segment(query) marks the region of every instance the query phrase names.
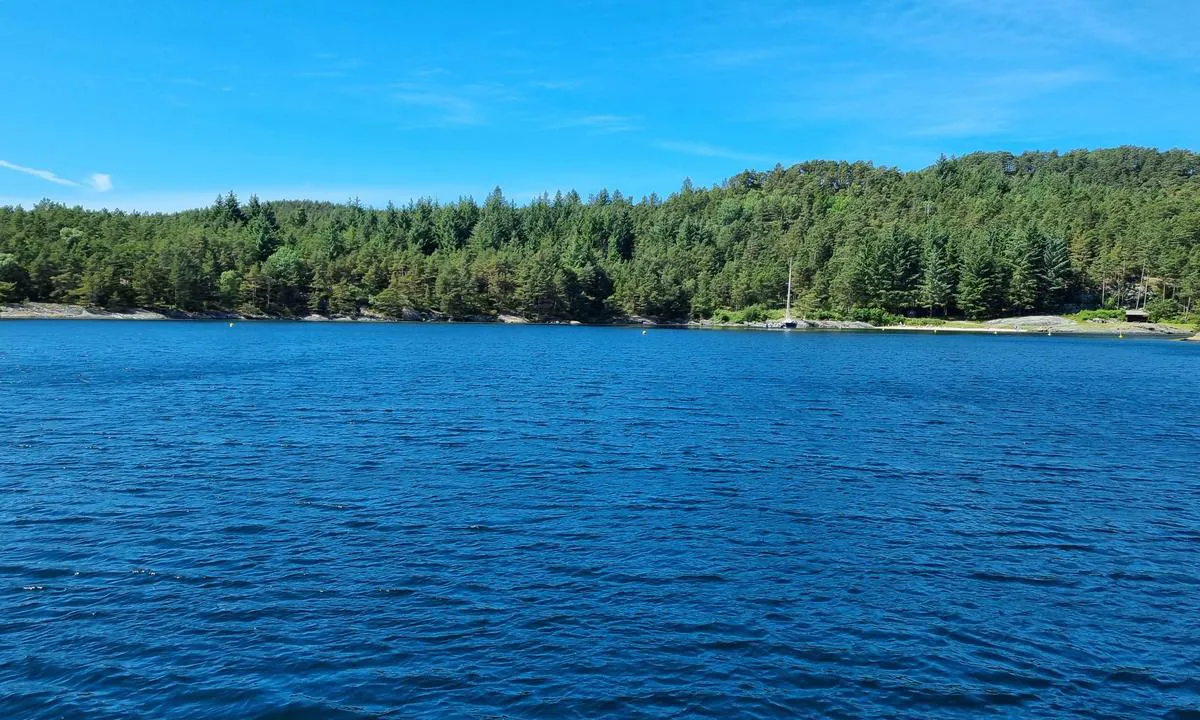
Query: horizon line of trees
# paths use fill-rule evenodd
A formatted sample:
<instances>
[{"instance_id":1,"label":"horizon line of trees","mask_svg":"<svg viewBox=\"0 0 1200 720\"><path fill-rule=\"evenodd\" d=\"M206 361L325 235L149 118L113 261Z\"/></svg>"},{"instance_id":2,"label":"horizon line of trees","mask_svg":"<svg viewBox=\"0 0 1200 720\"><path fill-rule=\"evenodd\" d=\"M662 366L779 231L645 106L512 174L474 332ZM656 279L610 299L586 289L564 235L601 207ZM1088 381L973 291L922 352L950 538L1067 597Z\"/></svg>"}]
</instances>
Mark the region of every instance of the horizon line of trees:
<instances>
[{"instance_id":1,"label":"horizon line of trees","mask_svg":"<svg viewBox=\"0 0 1200 720\"><path fill-rule=\"evenodd\" d=\"M969 154L910 173L862 162L814 161L762 172L745 171L712 188L694 188L689 180L672 196L633 199L604 189L585 200L574 192L544 196L517 207L496 188L481 205L468 197L444 204L425 199L375 210L358 203L240 201L230 192L206 208L175 213L90 211L45 201L32 208L0 207L0 302L34 301L277 315L435 312L456 318L511 313L533 318L599 321L622 314L664 318L708 318L723 310L784 306L789 262L794 266L793 307L798 314L844 317L864 308L905 315L985 317L1080 308L1146 306L1162 319L1189 315L1200 291L1200 155L1189 151L1125 147L1091 151Z\"/></svg>"}]
</instances>

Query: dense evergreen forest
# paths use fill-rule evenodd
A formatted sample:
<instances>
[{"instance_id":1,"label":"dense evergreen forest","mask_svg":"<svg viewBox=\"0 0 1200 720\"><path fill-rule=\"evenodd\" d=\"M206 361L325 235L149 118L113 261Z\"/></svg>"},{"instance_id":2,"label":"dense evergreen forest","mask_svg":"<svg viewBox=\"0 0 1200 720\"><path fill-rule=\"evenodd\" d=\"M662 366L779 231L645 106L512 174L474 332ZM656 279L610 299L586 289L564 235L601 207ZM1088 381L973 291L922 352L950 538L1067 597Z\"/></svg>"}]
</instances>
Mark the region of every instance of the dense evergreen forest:
<instances>
[{"instance_id":1,"label":"dense evergreen forest","mask_svg":"<svg viewBox=\"0 0 1200 720\"><path fill-rule=\"evenodd\" d=\"M395 317L422 311L456 318L511 313L537 319L604 320L629 314L664 319L705 318L733 309L746 316L783 305L790 260L794 265L796 315L839 317L874 312L978 318L1089 307L1146 305L1157 318L1184 318L1200 292L1200 154L1124 147L1092 151L971 154L910 172L863 163L817 161L736 175L717 188L694 188L689 181L666 200L652 195L635 202L617 192L600 191L585 201L573 192L514 206L496 189L481 205L469 198L443 204L424 200L377 210L350 203L240 201L230 193L205 209L166 214L89 211L44 201L31 209L0 207L0 299L185 310L234 310L253 315L353 314L368 311Z\"/></svg>"}]
</instances>

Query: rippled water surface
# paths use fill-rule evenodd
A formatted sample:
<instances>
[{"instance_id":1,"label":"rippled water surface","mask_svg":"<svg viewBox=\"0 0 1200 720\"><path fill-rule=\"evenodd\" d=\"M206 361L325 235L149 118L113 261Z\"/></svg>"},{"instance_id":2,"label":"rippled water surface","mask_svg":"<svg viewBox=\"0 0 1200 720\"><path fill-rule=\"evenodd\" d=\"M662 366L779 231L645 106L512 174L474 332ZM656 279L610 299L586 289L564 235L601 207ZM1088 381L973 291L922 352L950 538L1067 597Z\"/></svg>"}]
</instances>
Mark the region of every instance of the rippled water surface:
<instances>
[{"instance_id":1,"label":"rippled water surface","mask_svg":"<svg viewBox=\"0 0 1200 720\"><path fill-rule=\"evenodd\" d=\"M419 325L7 322L0 325L0 716L7 718L728 717L1200 717L1200 345L1180 342L1031 337L639 330L610 328Z\"/></svg>"}]
</instances>

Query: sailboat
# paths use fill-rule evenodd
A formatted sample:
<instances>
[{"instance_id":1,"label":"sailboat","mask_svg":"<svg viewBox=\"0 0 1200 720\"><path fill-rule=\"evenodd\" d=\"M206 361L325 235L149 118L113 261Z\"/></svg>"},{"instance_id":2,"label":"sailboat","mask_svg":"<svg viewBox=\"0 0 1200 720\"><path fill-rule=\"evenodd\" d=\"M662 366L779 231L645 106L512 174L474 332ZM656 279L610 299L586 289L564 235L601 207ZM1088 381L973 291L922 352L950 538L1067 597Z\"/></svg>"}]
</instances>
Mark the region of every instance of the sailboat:
<instances>
[{"instance_id":1,"label":"sailboat","mask_svg":"<svg viewBox=\"0 0 1200 720\"><path fill-rule=\"evenodd\" d=\"M791 317L790 310L790 306L792 290L792 280L793 260L789 259L789 266L787 292L785 310L785 314L782 323L783 329L793 329L797 327L797 322Z\"/></svg>"}]
</instances>

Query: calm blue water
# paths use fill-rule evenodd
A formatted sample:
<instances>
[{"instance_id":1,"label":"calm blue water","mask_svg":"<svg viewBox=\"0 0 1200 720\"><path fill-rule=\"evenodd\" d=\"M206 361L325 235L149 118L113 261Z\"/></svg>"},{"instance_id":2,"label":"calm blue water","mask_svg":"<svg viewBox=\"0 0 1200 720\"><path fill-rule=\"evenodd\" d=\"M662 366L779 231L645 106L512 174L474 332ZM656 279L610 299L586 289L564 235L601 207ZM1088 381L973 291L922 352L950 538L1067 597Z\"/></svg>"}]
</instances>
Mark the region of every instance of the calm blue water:
<instances>
[{"instance_id":1,"label":"calm blue water","mask_svg":"<svg viewBox=\"0 0 1200 720\"><path fill-rule=\"evenodd\" d=\"M0 322L0 717L11 718L717 717L1200 718L1200 343L1103 339L745 332L434 325Z\"/></svg>"}]
</instances>

